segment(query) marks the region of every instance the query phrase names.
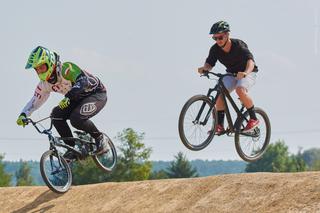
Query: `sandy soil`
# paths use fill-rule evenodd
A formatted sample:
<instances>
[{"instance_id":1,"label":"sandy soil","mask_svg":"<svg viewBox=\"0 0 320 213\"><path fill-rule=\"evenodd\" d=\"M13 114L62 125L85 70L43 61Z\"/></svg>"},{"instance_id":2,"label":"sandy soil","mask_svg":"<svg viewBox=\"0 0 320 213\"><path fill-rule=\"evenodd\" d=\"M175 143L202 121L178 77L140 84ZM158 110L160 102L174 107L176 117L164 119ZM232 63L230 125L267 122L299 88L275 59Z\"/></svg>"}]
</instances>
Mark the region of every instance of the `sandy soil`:
<instances>
[{"instance_id":1,"label":"sandy soil","mask_svg":"<svg viewBox=\"0 0 320 213\"><path fill-rule=\"evenodd\" d=\"M305 172L303 173L258 173L215 176L200 178L145 181L137 182L115 183L108 183L79 186L73 186L70 191L62 195L55 194L46 187L6 187L0 188L0 212L13 212L17 213L34 212L131 212L146 212L150 213L163 212L263 212L320 212L320 172Z\"/></svg>"}]
</instances>

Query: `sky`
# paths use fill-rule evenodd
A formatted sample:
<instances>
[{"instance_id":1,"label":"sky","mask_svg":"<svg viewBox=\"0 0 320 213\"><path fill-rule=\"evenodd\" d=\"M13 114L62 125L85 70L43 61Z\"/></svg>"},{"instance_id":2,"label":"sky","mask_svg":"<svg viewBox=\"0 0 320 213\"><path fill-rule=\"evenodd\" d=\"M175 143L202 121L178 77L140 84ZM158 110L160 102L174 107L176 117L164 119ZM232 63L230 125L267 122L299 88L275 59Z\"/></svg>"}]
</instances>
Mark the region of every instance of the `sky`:
<instances>
[{"instance_id":1,"label":"sky","mask_svg":"<svg viewBox=\"0 0 320 213\"><path fill-rule=\"evenodd\" d=\"M105 108L92 119L98 127L113 138L125 128L131 128L140 133L145 133L144 143L153 149L150 160L172 160L180 150L190 159L217 160L241 160L235 150L233 138L225 136L218 137L205 149L197 152L188 150L181 142L178 135L178 119L181 108L190 97L197 94L206 94L209 87L213 87L215 82L198 76L197 68L202 66L214 41L208 36L209 30L215 21L226 20L231 25L231 37L244 40L253 54L259 69L256 85L249 91L256 106L263 108L268 114L271 121L272 131L271 143L282 140L287 144L291 153L296 153L300 147L304 150L315 147L320 149L320 109L319 91L320 39L320 2L316 0L249 1L183 0L140 0L98 1L70 0L42 1L38 0L22 1L13 0L7 1L1 0L0 13L0 50L2 80L0 86L1 93L0 152L5 154L5 160L39 160L41 155L49 146L46 136L39 135L32 126L22 127L16 125L16 120L22 109L31 98L39 80L34 71L24 69L29 54L36 46L41 45L57 52L62 61L72 61L100 78L108 89L108 102ZM47 116L64 96L52 93L48 101L37 111L31 117L36 120ZM225 73L224 67L218 64L213 71ZM114 139L116 147L120 143Z\"/></svg>"}]
</instances>

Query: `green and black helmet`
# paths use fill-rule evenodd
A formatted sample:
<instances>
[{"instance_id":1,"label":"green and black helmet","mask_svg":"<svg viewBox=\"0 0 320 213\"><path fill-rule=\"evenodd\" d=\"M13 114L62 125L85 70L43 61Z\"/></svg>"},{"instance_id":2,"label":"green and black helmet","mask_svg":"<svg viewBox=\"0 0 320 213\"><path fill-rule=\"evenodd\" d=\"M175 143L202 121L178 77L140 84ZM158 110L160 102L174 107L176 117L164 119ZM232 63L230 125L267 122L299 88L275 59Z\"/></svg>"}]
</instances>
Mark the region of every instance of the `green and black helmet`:
<instances>
[{"instance_id":1,"label":"green and black helmet","mask_svg":"<svg viewBox=\"0 0 320 213\"><path fill-rule=\"evenodd\" d=\"M230 27L228 23L225 21L221 21L214 23L210 30L210 35L226 32L229 32L230 31Z\"/></svg>"},{"instance_id":2,"label":"green and black helmet","mask_svg":"<svg viewBox=\"0 0 320 213\"><path fill-rule=\"evenodd\" d=\"M57 60L56 58L56 54L52 51L51 51L44 47L40 46L39 46L32 50L32 51L28 59L27 63L25 67L27 69L31 68L35 68L43 64L46 64L48 68L48 70L44 73L38 74L39 78L43 81L47 81L51 75L56 65Z\"/></svg>"}]
</instances>

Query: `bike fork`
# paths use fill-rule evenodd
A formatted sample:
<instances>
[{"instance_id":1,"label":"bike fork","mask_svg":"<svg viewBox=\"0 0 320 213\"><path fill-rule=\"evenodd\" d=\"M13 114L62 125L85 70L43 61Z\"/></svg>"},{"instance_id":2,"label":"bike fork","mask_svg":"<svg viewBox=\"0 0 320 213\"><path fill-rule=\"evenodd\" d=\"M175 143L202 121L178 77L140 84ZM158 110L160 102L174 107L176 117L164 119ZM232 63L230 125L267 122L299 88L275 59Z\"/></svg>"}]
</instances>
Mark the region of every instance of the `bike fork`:
<instances>
[{"instance_id":1,"label":"bike fork","mask_svg":"<svg viewBox=\"0 0 320 213\"><path fill-rule=\"evenodd\" d=\"M200 118L205 107L206 103L204 100L197 115L195 120L197 124L198 123L199 123ZM205 117L204 121L200 122L201 125L206 125L206 124L209 119L213 108L214 108L214 103L209 109ZM214 89L209 89L207 96L210 99L211 96L210 95ZM215 99L214 101L211 102L215 103Z\"/></svg>"}]
</instances>

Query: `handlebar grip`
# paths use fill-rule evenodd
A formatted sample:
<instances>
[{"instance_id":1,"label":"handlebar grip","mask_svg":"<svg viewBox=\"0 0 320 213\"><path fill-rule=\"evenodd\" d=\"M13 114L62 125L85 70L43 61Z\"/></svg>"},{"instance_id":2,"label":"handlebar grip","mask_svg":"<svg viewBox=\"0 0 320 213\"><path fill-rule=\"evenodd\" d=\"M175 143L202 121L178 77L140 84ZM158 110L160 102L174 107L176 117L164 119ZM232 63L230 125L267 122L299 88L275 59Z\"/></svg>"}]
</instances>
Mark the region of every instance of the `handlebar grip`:
<instances>
[{"instance_id":1,"label":"handlebar grip","mask_svg":"<svg viewBox=\"0 0 320 213\"><path fill-rule=\"evenodd\" d=\"M207 70L203 70L202 74L200 75L201 77L204 76L208 78L209 78L209 71Z\"/></svg>"},{"instance_id":2,"label":"handlebar grip","mask_svg":"<svg viewBox=\"0 0 320 213\"><path fill-rule=\"evenodd\" d=\"M29 122L29 119L28 118L24 118L23 120L22 118L22 122L26 124L30 123Z\"/></svg>"}]
</instances>

